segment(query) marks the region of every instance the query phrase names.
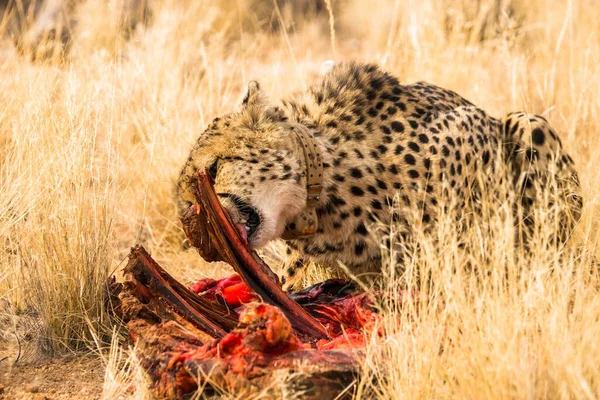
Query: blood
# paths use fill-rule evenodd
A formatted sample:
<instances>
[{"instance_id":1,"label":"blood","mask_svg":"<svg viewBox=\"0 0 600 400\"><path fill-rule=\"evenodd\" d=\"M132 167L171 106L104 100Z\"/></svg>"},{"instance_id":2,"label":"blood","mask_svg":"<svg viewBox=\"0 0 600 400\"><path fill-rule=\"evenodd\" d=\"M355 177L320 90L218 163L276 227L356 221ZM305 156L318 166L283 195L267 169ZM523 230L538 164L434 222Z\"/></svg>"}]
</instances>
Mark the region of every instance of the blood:
<instances>
[{"instance_id":1,"label":"blood","mask_svg":"<svg viewBox=\"0 0 600 400\"><path fill-rule=\"evenodd\" d=\"M324 326L329 334L330 339L322 339L314 343L303 343L302 346L313 347L321 350L344 349L353 349L365 347L365 334L369 334L377 327L380 317L375 311L370 298L363 292L359 292L348 282L338 279L332 279L310 287L299 293L291 294L290 297L307 309L313 317ZM233 274L227 277L216 280L208 278L202 279L189 288L198 295L212 301L218 300L223 302L240 314L240 322L244 316L246 324L253 325L249 318L265 320L268 331L274 334L290 323L281 325L281 317L285 318L281 312L276 313L277 308L261 303L257 303L261 306L252 305L253 313L247 313L248 304L260 300L245 284L237 274ZM293 347L272 347L266 346L261 350L276 353L286 350L290 351L297 350ZM232 348L227 341L233 340L230 336L224 339L226 349ZM294 334L295 339L302 343L299 337ZM234 337L240 334L235 332ZM238 348L242 352L243 347ZM275 320L271 321L276 316Z\"/></svg>"},{"instance_id":2,"label":"blood","mask_svg":"<svg viewBox=\"0 0 600 400\"><path fill-rule=\"evenodd\" d=\"M190 287L192 291L199 294L208 299L214 300L220 298L229 306L233 308L236 308L244 304L259 300L258 296L250 290L246 284L244 283L239 275L233 274L231 276L217 280L206 278L200 280Z\"/></svg>"},{"instance_id":3,"label":"blood","mask_svg":"<svg viewBox=\"0 0 600 400\"><path fill-rule=\"evenodd\" d=\"M277 371L303 370L303 375L294 381L303 392L312 387L311 399L334 398L346 387L352 383L364 357L364 348L368 339L375 335L381 335L379 319L371 297L344 280L329 280L310 287L301 292L285 295L311 317L316 320L327 334L327 339L310 336L304 331L295 327L281 308L259 301L237 274L220 279L203 279L192 286L193 291L180 284L152 259L142 247L132 249L129 261L124 270L124 283L118 283L115 278L109 282L110 310L126 324L132 343L137 343L136 353L142 367L150 379L150 389L159 398L184 399L200 385L245 388L249 383L260 386L267 385Z\"/></svg>"}]
</instances>

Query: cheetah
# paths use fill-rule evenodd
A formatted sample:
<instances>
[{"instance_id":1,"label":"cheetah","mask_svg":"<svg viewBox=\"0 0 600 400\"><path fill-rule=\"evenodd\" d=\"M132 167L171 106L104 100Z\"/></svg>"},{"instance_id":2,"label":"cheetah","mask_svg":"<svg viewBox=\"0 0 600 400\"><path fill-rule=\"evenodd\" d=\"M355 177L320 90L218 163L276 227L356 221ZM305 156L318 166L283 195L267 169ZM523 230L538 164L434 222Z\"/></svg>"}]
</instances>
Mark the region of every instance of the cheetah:
<instances>
[{"instance_id":1,"label":"cheetah","mask_svg":"<svg viewBox=\"0 0 600 400\"><path fill-rule=\"evenodd\" d=\"M207 169L215 181L215 189L223 205L250 246L258 249L274 239L285 238L288 249L284 280L291 284L299 269L309 261L333 267L340 261L351 270L376 270L381 268L381 237L370 229L378 221L393 221L404 227L408 236L414 224L429 228L435 225L440 208L451 203L459 215L477 211L477 198L485 189L486 182L506 182L518 195L523 208L521 223L526 227L535 224L530 209L536 205L537 191L553 183L557 198L561 200L556 242L564 243L581 214L582 201L579 182L572 158L562 150L561 140L544 117L521 112L509 114L501 120L492 117L456 93L424 82L405 85L376 65L352 62L337 64L318 83L271 106L257 82L251 82L239 111L214 119L192 149L177 184L179 210L182 214L194 201L193 190L195 172Z\"/></svg>"}]
</instances>

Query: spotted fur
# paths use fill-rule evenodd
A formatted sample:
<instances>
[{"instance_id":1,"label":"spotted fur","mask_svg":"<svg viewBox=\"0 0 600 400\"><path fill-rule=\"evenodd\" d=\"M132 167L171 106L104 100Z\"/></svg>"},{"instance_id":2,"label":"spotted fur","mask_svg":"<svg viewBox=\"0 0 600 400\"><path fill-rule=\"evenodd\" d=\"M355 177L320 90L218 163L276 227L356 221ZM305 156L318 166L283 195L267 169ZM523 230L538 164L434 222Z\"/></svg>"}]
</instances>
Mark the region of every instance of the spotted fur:
<instances>
[{"instance_id":1,"label":"spotted fur","mask_svg":"<svg viewBox=\"0 0 600 400\"><path fill-rule=\"evenodd\" d=\"M537 192L552 180L561 198L567 199L561 209L559 240L564 240L579 217L582 205L579 184L572 160L562 149L560 138L543 117L524 113L509 114L504 120L495 119L454 92L423 82L404 86L393 76L373 65L347 63L337 65L319 82L305 91L296 93L276 106L269 106L257 83L252 83L240 111L214 120L195 145L179 179L178 188L181 211L194 201L190 188L195 171L213 166L216 180L215 187L235 223L245 223L251 208L259 216L260 224L248 239L254 248L280 237L285 227L306 205L306 178L301 161L302 153L290 133L289 122L301 123L311 131L319 145L324 161L323 191L316 209L319 220L319 231L311 237L288 241L287 281L293 282L299 269L308 261L335 266L339 260L350 268L376 270L380 265L380 236L371 229L377 221L395 221L408 236L415 225L430 229L435 223L441 208L451 206L461 214L477 211L478 200L484 185L507 181L520 197L525 211L521 216L526 226L533 226L534 220L530 211L536 204Z\"/></svg>"}]
</instances>

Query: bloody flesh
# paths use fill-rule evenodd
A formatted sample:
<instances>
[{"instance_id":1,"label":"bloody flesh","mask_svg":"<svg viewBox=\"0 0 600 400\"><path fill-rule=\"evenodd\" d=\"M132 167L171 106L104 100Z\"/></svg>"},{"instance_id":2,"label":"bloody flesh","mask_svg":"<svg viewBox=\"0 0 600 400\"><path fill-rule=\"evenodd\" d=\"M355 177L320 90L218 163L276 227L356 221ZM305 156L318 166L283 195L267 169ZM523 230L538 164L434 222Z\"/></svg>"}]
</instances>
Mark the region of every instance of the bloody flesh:
<instances>
[{"instance_id":1,"label":"bloody flesh","mask_svg":"<svg viewBox=\"0 0 600 400\"><path fill-rule=\"evenodd\" d=\"M134 247L124 270L125 283L109 282L111 311L126 323L129 336L137 345L138 358L151 379L151 389L160 398L182 398L202 384L233 388L264 387L278 370L299 373L287 389L302 391L306 398L324 398L335 397L351 384L359 367L366 334L375 331L379 317L371 307L371 298L344 280L329 280L288 296L282 289L276 276L248 245L218 201L209 177L203 173L199 178L198 203L187 210L182 219L187 236L206 260L228 262L238 273L219 280L203 279L188 289L173 278L140 246Z\"/></svg>"},{"instance_id":2,"label":"bloody flesh","mask_svg":"<svg viewBox=\"0 0 600 400\"><path fill-rule=\"evenodd\" d=\"M202 384L223 386L242 390L268 384L275 371L292 371L301 375L293 383L297 389L309 394L305 398L334 397L352 383L360 364L365 333L360 327L367 329L366 318L356 318L355 314L373 315L366 297L348 284L338 280L326 281L293 296L317 319L332 332L333 339L307 340L303 333L295 330L281 310L269 304L254 302L238 305L241 295L225 296L220 294L238 290L243 295L249 292L239 277L233 276L219 280L204 280L193 286L201 291L199 294L179 284L150 257L142 246L132 249L128 264L124 270L125 281L121 283L110 282L111 309L126 325L129 337L135 342L138 359L150 378L150 388L158 398L183 398ZM205 328L203 324L221 326L221 331ZM201 315L208 321L198 322L197 315Z\"/></svg>"}]
</instances>

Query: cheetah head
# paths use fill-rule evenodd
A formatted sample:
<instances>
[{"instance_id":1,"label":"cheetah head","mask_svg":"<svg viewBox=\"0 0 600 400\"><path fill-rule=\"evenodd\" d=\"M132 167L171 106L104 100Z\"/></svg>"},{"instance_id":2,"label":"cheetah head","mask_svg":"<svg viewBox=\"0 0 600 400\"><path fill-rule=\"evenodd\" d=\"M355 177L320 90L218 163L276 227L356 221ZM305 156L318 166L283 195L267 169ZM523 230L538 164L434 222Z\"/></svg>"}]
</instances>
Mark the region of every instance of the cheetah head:
<instances>
[{"instance_id":1,"label":"cheetah head","mask_svg":"<svg viewBox=\"0 0 600 400\"><path fill-rule=\"evenodd\" d=\"M251 82L239 111L215 119L200 137L191 152L178 180L177 193L180 216L196 201L193 196L196 171L208 170L215 182L215 190L223 206L229 213L241 234L252 248L262 247L268 242L281 236L287 223L305 208L307 199L306 177L300 160L301 156L281 110L269 106L257 82Z\"/></svg>"}]
</instances>

